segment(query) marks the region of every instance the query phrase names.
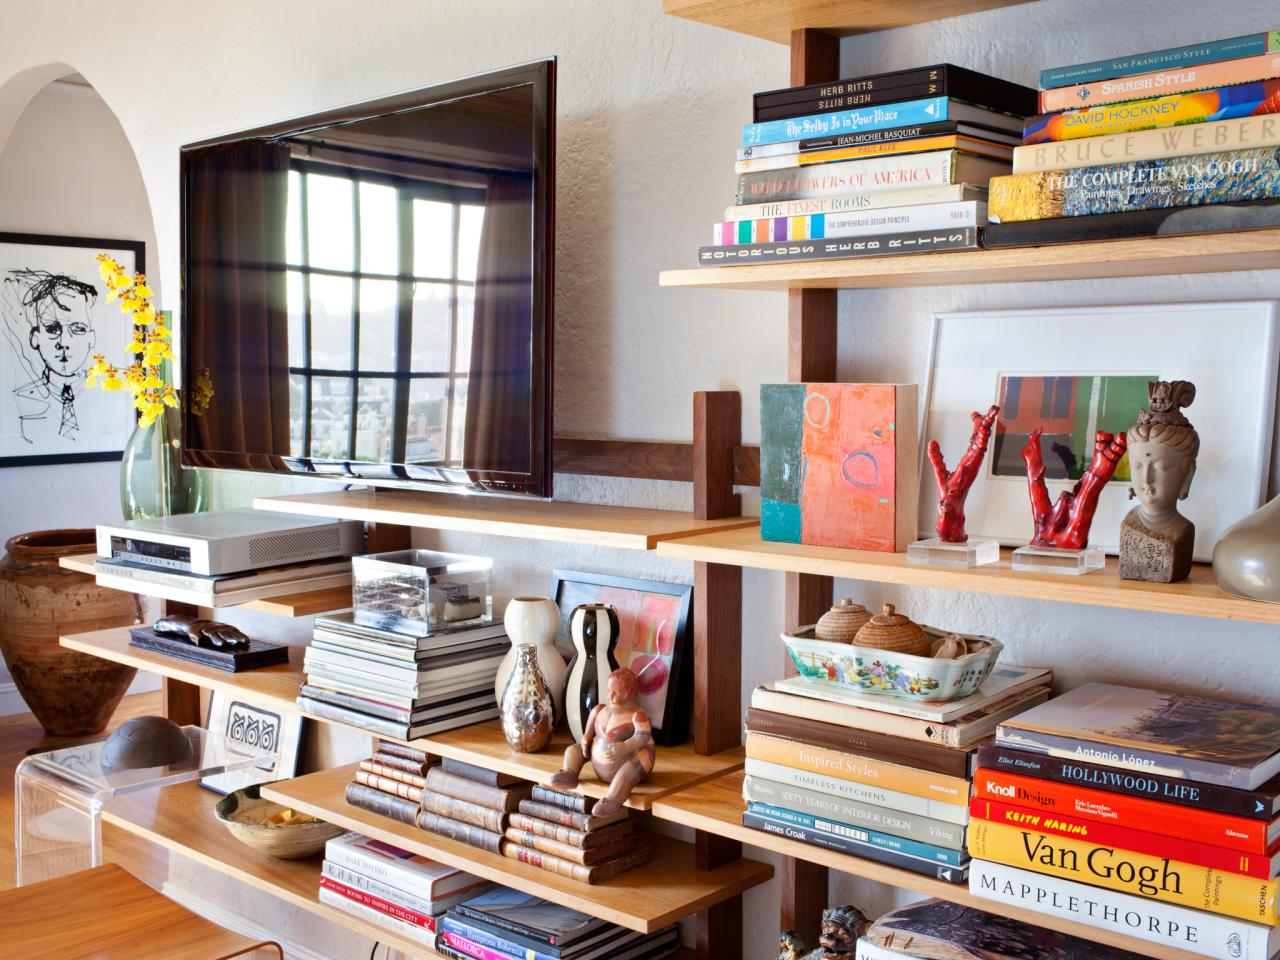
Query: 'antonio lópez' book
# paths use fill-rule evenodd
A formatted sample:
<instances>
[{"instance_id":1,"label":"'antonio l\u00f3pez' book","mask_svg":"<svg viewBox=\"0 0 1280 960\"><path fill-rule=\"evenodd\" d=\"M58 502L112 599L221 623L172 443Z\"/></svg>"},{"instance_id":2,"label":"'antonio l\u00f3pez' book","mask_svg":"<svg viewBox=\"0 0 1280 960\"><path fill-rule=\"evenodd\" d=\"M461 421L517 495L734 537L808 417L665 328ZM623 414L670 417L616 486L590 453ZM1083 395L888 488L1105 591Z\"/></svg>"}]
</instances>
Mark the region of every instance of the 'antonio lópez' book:
<instances>
[{"instance_id":1,"label":"'antonio l\u00f3pez' book","mask_svg":"<svg viewBox=\"0 0 1280 960\"><path fill-rule=\"evenodd\" d=\"M1280 773L1280 707L1242 703L1101 683L1088 683L1000 724L997 734L997 743L1056 756L1069 755L1084 761L1253 790Z\"/></svg>"},{"instance_id":2,"label":"'antonio l\u00f3pez' book","mask_svg":"<svg viewBox=\"0 0 1280 960\"><path fill-rule=\"evenodd\" d=\"M1092 887L1076 882L975 858L969 864L969 889L972 894L997 903L1021 907L1161 945L1222 960L1271 960L1280 950L1280 927L1202 911L1160 900Z\"/></svg>"}]
</instances>

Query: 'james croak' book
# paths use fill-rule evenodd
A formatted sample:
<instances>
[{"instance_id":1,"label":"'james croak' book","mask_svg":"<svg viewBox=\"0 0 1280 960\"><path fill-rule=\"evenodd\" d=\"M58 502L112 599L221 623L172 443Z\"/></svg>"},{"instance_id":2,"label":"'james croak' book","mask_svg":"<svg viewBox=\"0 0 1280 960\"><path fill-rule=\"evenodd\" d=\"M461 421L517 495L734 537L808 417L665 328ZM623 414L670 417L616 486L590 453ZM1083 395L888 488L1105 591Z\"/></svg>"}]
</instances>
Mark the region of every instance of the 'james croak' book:
<instances>
[{"instance_id":1,"label":"'james croak' book","mask_svg":"<svg viewBox=\"0 0 1280 960\"><path fill-rule=\"evenodd\" d=\"M1254 790L1280 772L1280 707L1240 703L1091 682L1001 723L996 737L999 744L1056 756L1069 756L1083 761L1248 790Z\"/></svg>"}]
</instances>

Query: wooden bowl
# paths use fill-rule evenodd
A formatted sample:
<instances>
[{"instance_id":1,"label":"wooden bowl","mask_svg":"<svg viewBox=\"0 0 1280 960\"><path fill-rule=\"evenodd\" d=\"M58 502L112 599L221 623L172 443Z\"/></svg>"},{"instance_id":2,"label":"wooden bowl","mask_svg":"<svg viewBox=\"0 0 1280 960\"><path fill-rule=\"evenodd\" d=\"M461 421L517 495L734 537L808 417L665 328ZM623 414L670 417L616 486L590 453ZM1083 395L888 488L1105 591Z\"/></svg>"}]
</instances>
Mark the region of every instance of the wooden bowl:
<instances>
[{"instance_id":1,"label":"wooden bowl","mask_svg":"<svg viewBox=\"0 0 1280 960\"><path fill-rule=\"evenodd\" d=\"M322 851L327 841L346 832L343 828L318 820L304 823L283 825L268 823L268 818L286 809L280 804L261 798L258 784L227 794L215 807L216 816L238 840L266 855L281 859L300 859L312 856Z\"/></svg>"}]
</instances>

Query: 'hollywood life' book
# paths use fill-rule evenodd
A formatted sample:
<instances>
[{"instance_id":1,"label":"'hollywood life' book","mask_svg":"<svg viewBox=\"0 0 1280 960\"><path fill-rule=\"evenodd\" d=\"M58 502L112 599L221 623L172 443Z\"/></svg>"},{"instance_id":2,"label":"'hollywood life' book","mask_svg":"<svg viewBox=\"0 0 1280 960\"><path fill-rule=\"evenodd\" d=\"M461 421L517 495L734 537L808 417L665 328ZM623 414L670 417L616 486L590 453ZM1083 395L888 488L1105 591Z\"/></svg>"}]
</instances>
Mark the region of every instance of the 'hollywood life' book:
<instances>
[{"instance_id":1,"label":"'hollywood life' book","mask_svg":"<svg viewBox=\"0 0 1280 960\"><path fill-rule=\"evenodd\" d=\"M1057 756L1071 756L1084 761L1249 790L1253 790L1280 773L1280 707L1241 703L1100 683L1086 684L1000 724L996 737L999 744Z\"/></svg>"}]
</instances>

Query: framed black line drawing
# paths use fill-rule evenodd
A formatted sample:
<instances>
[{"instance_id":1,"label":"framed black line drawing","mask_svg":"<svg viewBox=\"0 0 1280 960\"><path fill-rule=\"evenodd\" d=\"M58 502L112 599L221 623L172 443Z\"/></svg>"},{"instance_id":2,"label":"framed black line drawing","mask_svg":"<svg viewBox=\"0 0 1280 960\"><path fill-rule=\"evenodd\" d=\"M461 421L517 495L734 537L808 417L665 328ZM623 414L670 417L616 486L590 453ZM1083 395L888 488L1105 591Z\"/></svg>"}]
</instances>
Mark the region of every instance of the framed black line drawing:
<instances>
[{"instance_id":1,"label":"framed black line drawing","mask_svg":"<svg viewBox=\"0 0 1280 960\"><path fill-rule=\"evenodd\" d=\"M296 775L300 756L304 718L300 713L283 712L238 700L220 691L210 691L206 729L231 741L230 749L234 752L236 745L241 745L254 756L267 752L275 752L275 762L267 767L255 767L202 777L199 782L202 787L221 794L226 794L246 786L291 778Z\"/></svg>"}]
</instances>

